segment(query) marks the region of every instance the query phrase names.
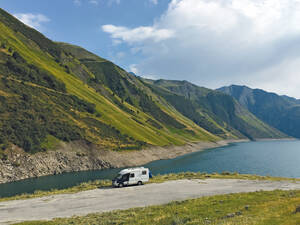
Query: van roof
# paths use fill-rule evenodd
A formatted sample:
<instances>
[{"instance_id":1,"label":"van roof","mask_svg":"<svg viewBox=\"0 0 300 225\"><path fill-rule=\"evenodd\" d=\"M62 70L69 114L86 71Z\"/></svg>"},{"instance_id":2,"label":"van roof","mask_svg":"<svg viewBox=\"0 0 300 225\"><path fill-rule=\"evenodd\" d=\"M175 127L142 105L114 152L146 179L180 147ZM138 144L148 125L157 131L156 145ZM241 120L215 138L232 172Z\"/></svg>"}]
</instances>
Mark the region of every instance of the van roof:
<instances>
[{"instance_id":1,"label":"van roof","mask_svg":"<svg viewBox=\"0 0 300 225\"><path fill-rule=\"evenodd\" d=\"M132 172L138 170L146 170L149 168L141 167L138 167L134 168L129 168L121 170L119 173L127 173Z\"/></svg>"}]
</instances>

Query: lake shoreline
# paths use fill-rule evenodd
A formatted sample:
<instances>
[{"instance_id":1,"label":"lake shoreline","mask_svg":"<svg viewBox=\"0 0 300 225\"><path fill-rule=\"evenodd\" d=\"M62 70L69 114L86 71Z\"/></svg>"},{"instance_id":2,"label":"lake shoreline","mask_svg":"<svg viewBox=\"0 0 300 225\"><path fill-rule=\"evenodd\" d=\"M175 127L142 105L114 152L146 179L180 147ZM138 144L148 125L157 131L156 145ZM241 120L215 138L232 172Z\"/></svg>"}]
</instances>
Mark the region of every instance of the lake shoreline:
<instances>
[{"instance_id":1,"label":"lake shoreline","mask_svg":"<svg viewBox=\"0 0 300 225\"><path fill-rule=\"evenodd\" d=\"M182 146L171 146L161 147L155 146L140 150L119 152L104 150L100 150L94 146L89 146L80 142L68 143L69 144L63 143L57 151L42 152L31 155L14 146L6 161L0 161L0 184L12 182L26 179L58 174L69 172L73 172L97 170L112 168L116 168L140 166L154 161L174 158L191 153L224 146L234 143L251 141L247 139L229 139L215 142L198 142L188 143Z\"/></svg>"},{"instance_id":2,"label":"lake shoreline","mask_svg":"<svg viewBox=\"0 0 300 225\"><path fill-rule=\"evenodd\" d=\"M26 179L72 172L89 171L116 168L141 166L154 161L171 159L191 153L198 152L242 142L249 142L252 140L246 139L229 139L215 142L208 142L202 141L198 142L188 143L182 146L166 146L164 147L154 146L140 150L125 151L119 152L100 149L96 146L85 144L81 142L62 143L59 149L55 151L42 152L31 155L18 148L15 145L7 160L3 161L0 160L0 184L12 182ZM286 141L299 140L294 138L272 139L268 138L266 139L257 139L253 141Z\"/></svg>"},{"instance_id":3,"label":"lake shoreline","mask_svg":"<svg viewBox=\"0 0 300 225\"><path fill-rule=\"evenodd\" d=\"M295 141L300 139L297 138L279 138L281 139L275 138L259 138L254 140L255 141Z\"/></svg>"},{"instance_id":4,"label":"lake shoreline","mask_svg":"<svg viewBox=\"0 0 300 225\"><path fill-rule=\"evenodd\" d=\"M248 139L230 139L226 140L222 140L215 142L200 142L188 143L182 146L174 146L160 147L156 146L141 150L137 151L126 151L118 153L116 152L106 152L106 154L101 157L106 161L112 163L114 168L128 167L133 166L138 166L146 164L154 161L161 160L172 159L188 154L196 152L204 151L212 148L216 148L229 145L230 144L251 141Z\"/></svg>"}]
</instances>

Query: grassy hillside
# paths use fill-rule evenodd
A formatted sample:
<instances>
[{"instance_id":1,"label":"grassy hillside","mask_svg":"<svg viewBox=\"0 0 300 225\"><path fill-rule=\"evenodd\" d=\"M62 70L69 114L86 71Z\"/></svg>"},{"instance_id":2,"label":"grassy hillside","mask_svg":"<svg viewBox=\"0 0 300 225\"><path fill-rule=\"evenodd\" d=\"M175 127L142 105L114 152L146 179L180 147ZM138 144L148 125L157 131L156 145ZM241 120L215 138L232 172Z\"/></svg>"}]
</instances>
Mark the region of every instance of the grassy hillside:
<instances>
[{"instance_id":1,"label":"grassy hillside","mask_svg":"<svg viewBox=\"0 0 300 225\"><path fill-rule=\"evenodd\" d=\"M225 138L232 138L283 137L281 133L263 123L246 110L241 107L227 95L187 83L168 81L145 81L126 71L113 63L98 56L80 47L64 43L57 43L50 40L37 31L25 25L4 11L0 9L0 149L0 158L5 158L5 152L14 144L32 153L56 148L60 142L67 142L79 140L89 144L94 144L103 149L119 150L126 149L140 149L149 145L163 146L168 145L182 145L188 142L197 141L215 141Z\"/></svg>"},{"instance_id":2,"label":"grassy hillside","mask_svg":"<svg viewBox=\"0 0 300 225\"><path fill-rule=\"evenodd\" d=\"M274 93L270 93L263 90L257 89L252 89L246 86L242 86L232 85L232 86L220 88L219 90L234 97L238 102L251 112L257 117L266 123L291 136L299 138L300 136L300 104L299 100L286 96L280 96Z\"/></svg>"},{"instance_id":3,"label":"grassy hillside","mask_svg":"<svg viewBox=\"0 0 300 225\"><path fill-rule=\"evenodd\" d=\"M284 136L282 133L259 120L254 115L249 112L230 96L220 92L197 86L186 81L181 81L159 80L155 81L149 80L144 80L154 92L163 97L174 106L177 110L200 126L213 133L221 137L227 138L234 137L246 137L251 139L260 138L276 138Z\"/></svg>"},{"instance_id":4,"label":"grassy hillside","mask_svg":"<svg viewBox=\"0 0 300 225\"><path fill-rule=\"evenodd\" d=\"M162 101L138 79L114 64L95 55L79 47L53 42L38 32L22 23L4 11L0 9L0 140L1 149L5 150L12 144L18 145L28 152L34 152L43 151L56 146L58 142L80 140L90 143L96 144L105 149L139 149L147 145L181 145L191 141L215 141L220 139L197 125L181 114L171 106Z\"/></svg>"}]
</instances>

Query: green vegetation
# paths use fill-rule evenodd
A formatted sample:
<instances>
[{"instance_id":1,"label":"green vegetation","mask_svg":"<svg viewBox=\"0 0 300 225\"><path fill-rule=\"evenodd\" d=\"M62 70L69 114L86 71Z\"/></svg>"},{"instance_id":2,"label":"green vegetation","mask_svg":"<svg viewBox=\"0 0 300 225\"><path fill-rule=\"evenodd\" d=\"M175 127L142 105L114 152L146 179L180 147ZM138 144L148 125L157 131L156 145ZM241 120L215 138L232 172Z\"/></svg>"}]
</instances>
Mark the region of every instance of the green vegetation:
<instances>
[{"instance_id":1,"label":"green vegetation","mask_svg":"<svg viewBox=\"0 0 300 225\"><path fill-rule=\"evenodd\" d=\"M273 128L262 122L242 107L229 95L216 91L194 85L186 81L180 81L160 80L154 81L147 79L143 81L152 91L166 99L171 104L181 113L200 126L212 133L224 138L231 138L235 137L252 139L259 138L273 138L284 137L285 135Z\"/></svg>"},{"instance_id":2,"label":"green vegetation","mask_svg":"<svg viewBox=\"0 0 300 225\"><path fill-rule=\"evenodd\" d=\"M253 114L288 134L294 134L298 132L299 102L282 96L285 102L276 105L276 110L282 107L288 113L276 112L272 107L273 101L266 97L260 101L256 100L254 105L247 105L252 114L231 97L225 94L180 81L154 81L141 79L127 72L118 66L79 47L63 43L56 43L48 39L37 31L25 25L0 8L0 160L6 160L11 146L16 145L30 153L57 149L60 142L82 141L88 144L92 143L109 150L123 150L140 149L148 145L182 145L188 142L199 141L215 141L225 138L272 138L285 137L285 135L256 118ZM22 224L96 224L100 222L104 224L184 224L229 224L296 224L300 215L291 213L300 200L300 191L291 192L275 191L212 197L173 203L163 206L158 206L77 217L46 222L28 222ZM157 176L150 182L163 182L168 180L185 179L225 178L281 180L285 178L276 178L234 174L225 172L221 174L186 173ZM73 193L111 185L109 181L93 181L63 190L52 190L48 192L37 191L33 194L26 194L0 200L25 199L63 193ZM283 128L281 122L289 124L289 128ZM265 118L262 112L266 112L269 117ZM249 211L245 209L245 205L250 205ZM269 102L264 106L262 102Z\"/></svg>"},{"instance_id":3,"label":"green vegetation","mask_svg":"<svg viewBox=\"0 0 300 225\"><path fill-rule=\"evenodd\" d=\"M27 40L30 40L37 44L40 49L46 52L48 52L55 57L59 57L61 53L61 49L53 42L45 37L37 31L20 22L20 21L6 12L4 10L0 9L0 21L7 27L8 27L16 33L18 32L25 36ZM2 45L6 44L4 41ZM29 41L28 44L30 44Z\"/></svg>"},{"instance_id":4,"label":"green vegetation","mask_svg":"<svg viewBox=\"0 0 300 225\"><path fill-rule=\"evenodd\" d=\"M0 10L0 107L0 148L0 157L6 160L6 154L12 144L16 145L31 153L55 149L60 141L68 142L78 140L99 145L100 147L113 150L140 149L147 145L168 145L172 144L181 145L187 142L201 140L214 141L218 138L194 124L188 119L176 112L175 114L165 107L158 104L155 100L155 95L151 92L136 78L114 64L95 55L79 47L53 42L38 32L20 22L4 11Z\"/></svg>"},{"instance_id":5,"label":"green vegetation","mask_svg":"<svg viewBox=\"0 0 300 225\"><path fill-rule=\"evenodd\" d=\"M155 118L158 121L168 126L172 126L179 129L185 128L185 126L180 123L166 113L157 106L153 100L152 97L145 93L139 85L134 80L136 78L111 62L103 60L102 58L98 58L91 53L85 52L84 54L84 50L79 51L78 47L65 44L60 44L67 52L80 60L80 62L94 74L94 78L86 78L87 82L90 86L94 87L101 92L100 85L104 85L108 87L114 94L110 98L115 102L117 102L116 96L121 99L122 104L124 101L133 106L138 108L144 112L149 114ZM75 70L75 74L77 74Z\"/></svg>"},{"instance_id":6,"label":"green vegetation","mask_svg":"<svg viewBox=\"0 0 300 225\"><path fill-rule=\"evenodd\" d=\"M182 173L174 173L163 175L159 175L155 176L151 179L149 183L160 183L173 180L190 179L234 179L257 180L263 180L278 181L285 180L293 182L300 181L299 179L276 177L263 176L243 174L224 172L220 174L216 173L211 174L203 173L187 172ZM0 202L2 201L17 200L33 198L59 194L68 194L75 193L83 191L92 190L98 188L107 187L111 186L111 180L96 180L91 182L82 183L76 186L65 189L56 190L58 189L47 191L41 191L37 190L32 194L27 194L27 193L20 195L4 198L0 198Z\"/></svg>"},{"instance_id":7,"label":"green vegetation","mask_svg":"<svg viewBox=\"0 0 300 225\"><path fill-rule=\"evenodd\" d=\"M49 225L62 224L144 224L191 224L204 225L208 224L219 225L297 225L300 221L300 213L295 213L296 209L299 205L300 201L300 191L279 191L265 192L260 192L224 195L215 196L183 201L179 202L177 201L164 205L130 209L121 211L121 210L105 213L98 213L69 218L61 218L50 221L38 221L18 223L20 225L36 225L45 224Z\"/></svg>"},{"instance_id":8,"label":"green vegetation","mask_svg":"<svg viewBox=\"0 0 300 225\"><path fill-rule=\"evenodd\" d=\"M47 135L43 142L41 144L41 148L44 149L54 149L59 146L59 142L60 142L58 139L51 135Z\"/></svg>"},{"instance_id":9,"label":"green vegetation","mask_svg":"<svg viewBox=\"0 0 300 225\"><path fill-rule=\"evenodd\" d=\"M245 86L232 85L232 86L217 89L222 92L230 95L236 99L241 105L251 112L257 117L266 123L291 136L298 138L300 137L300 101L296 99L285 96L280 96L276 94L267 92L259 89L252 89Z\"/></svg>"},{"instance_id":10,"label":"green vegetation","mask_svg":"<svg viewBox=\"0 0 300 225\"><path fill-rule=\"evenodd\" d=\"M300 181L300 179L289 178L277 177L266 176L262 176L247 174L232 173L225 171L220 174L218 173L214 173L210 174L197 172L190 172L174 173L163 175L154 176L154 178L150 180L150 182L157 183L173 180L188 179L234 179L255 180L263 180L278 181L282 180L295 181Z\"/></svg>"},{"instance_id":11,"label":"green vegetation","mask_svg":"<svg viewBox=\"0 0 300 225\"><path fill-rule=\"evenodd\" d=\"M115 141L115 149L121 145L117 143L125 143L129 145L143 145L144 143L135 140L120 132L113 127L105 124L91 117L84 116L85 114L89 115L95 111L95 105L84 101L75 96L49 90L12 79L6 78L2 78L3 84L0 83L1 90L6 93L8 97L0 96L0 122L1 126L0 131L1 137L0 142L4 150L7 143L12 143L21 147L28 152L33 152L44 151L53 147L53 139L65 141L84 140L91 142L96 142L98 137L101 137L101 140L106 140L114 144Z\"/></svg>"},{"instance_id":12,"label":"green vegetation","mask_svg":"<svg viewBox=\"0 0 300 225\"><path fill-rule=\"evenodd\" d=\"M22 81L29 81L29 82L53 89L57 91L66 92L65 84L59 81L52 75L47 71L43 69L39 68L32 64L27 63L25 59L16 51L12 53L12 57L9 55L2 54L2 60L7 60L5 64L1 64L0 71L1 74L5 74L10 75L13 77Z\"/></svg>"},{"instance_id":13,"label":"green vegetation","mask_svg":"<svg viewBox=\"0 0 300 225\"><path fill-rule=\"evenodd\" d=\"M161 146L172 145L183 145L189 142L202 141L217 141L223 138L236 138L247 137L251 138L276 137L284 137L281 133L266 125L244 109L240 109L230 96L184 82L164 81L146 82L132 74L128 73L120 67L77 46L53 42L37 31L25 25L6 12L0 9L0 148L0 158L5 160L11 145L16 145L31 153L55 149L59 142L69 142L79 140L88 144L92 143L109 150L119 150L140 149L149 145Z\"/></svg>"}]
</instances>

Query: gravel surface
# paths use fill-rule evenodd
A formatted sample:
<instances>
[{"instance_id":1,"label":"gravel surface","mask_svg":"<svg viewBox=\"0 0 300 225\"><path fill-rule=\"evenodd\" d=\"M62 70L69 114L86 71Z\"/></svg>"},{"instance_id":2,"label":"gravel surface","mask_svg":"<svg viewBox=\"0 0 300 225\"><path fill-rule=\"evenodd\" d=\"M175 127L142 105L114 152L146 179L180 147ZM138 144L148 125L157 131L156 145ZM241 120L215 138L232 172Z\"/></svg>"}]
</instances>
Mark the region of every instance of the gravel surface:
<instances>
[{"instance_id":1,"label":"gravel surface","mask_svg":"<svg viewBox=\"0 0 300 225\"><path fill-rule=\"evenodd\" d=\"M17 200L5 202L0 202L0 224L7 224L15 222L31 220L48 220L59 217L70 217L74 215L84 215L97 212L105 212L114 210L163 204L178 200L183 200L197 198L204 196L244 192L252 192L262 190L269 191L278 189L285 190L289 190L300 189L300 182L276 181L243 180L233 179L207 179L205 180L180 180L154 184L148 184L140 186L134 186L122 188L103 188L72 194L64 194L24 200Z\"/></svg>"}]
</instances>

